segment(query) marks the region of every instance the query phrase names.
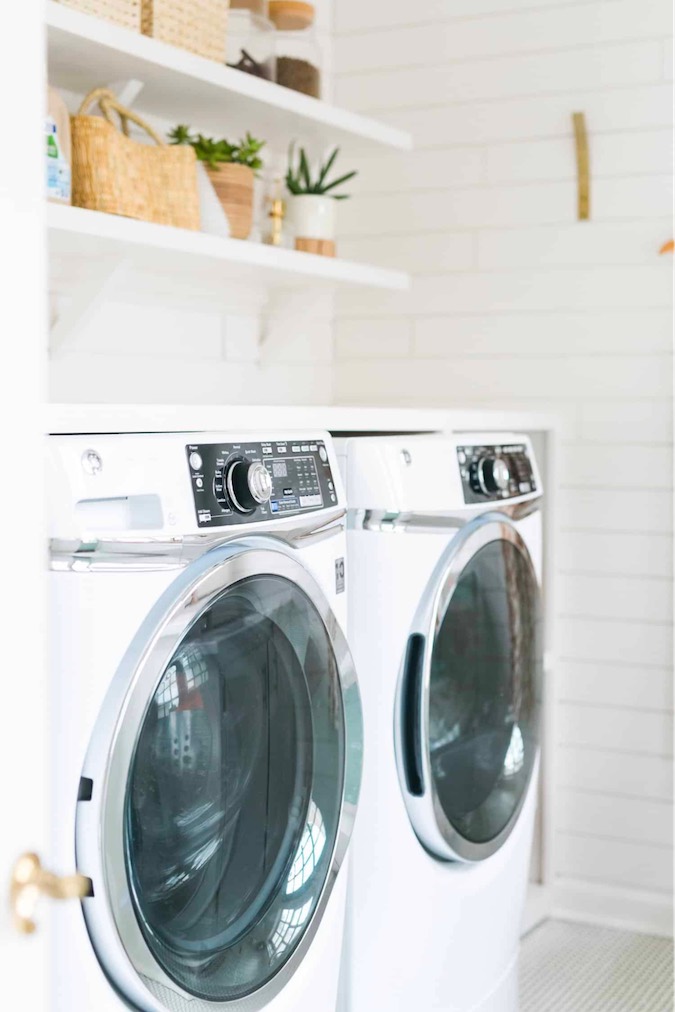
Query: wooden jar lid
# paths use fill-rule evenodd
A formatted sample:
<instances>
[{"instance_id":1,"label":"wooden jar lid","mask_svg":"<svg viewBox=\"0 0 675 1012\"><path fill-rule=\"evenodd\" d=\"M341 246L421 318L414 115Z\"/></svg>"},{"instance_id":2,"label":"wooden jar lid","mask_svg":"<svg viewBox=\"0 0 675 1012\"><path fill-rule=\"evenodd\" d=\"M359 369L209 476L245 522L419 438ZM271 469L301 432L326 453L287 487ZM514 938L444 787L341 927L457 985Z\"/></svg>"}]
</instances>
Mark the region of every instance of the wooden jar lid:
<instances>
[{"instance_id":1,"label":"wooden jar lid","mask_svg":"<svg viewBox=\"0 0 675 1012\"><path fill-rule=\"evenodd\" d=\"M269 16L279 31L293 31L306 29L312 25L315 13L313 4L297 0L270 0L269 7Z\"/></svg>"},{"instance_id":2,"label":"wooden jar lid","mask_svg":"<svg viewBox=\"0 0 675 1012\"><path fill-rule=\"evenodd\" d=\"M334 240L319 239L300 237L296 237L294 244L297 251L305 252L328 257L335 257L336 253L336 246Z\"/></svg>"}]
</instances>

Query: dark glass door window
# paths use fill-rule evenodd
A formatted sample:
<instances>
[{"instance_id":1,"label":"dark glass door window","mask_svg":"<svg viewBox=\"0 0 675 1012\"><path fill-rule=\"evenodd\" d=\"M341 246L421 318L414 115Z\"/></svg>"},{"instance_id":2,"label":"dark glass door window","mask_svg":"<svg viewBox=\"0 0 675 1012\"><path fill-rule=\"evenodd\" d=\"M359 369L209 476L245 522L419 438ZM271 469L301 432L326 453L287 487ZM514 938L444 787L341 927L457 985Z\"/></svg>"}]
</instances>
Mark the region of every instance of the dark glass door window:
<instances>
[{"instance_id":1,"label":"dark glass door window","mask_svg":"<svg viewBox=\"0 0 675 1012\"><path fill-rule=\"evenodd\" d=\"M540 594L530 561L512 542L499 539L488 543L477 552L462 571L444 613L439 616L431 659L429 699L429 742L431 771L438 800L449 823L464 839L477 844L489 842L503 831L521 805L536 757L538 745L542 658Z\"/></svg>"},{"instance_id":2,"label":"dark glass door window","mask_svg":"<svg viewBox=\"0 0 675 1012\"><path fill-rule=\"evenodd\" d=\"M340 817L344 760L344 724L336 661L325 626L309 598L295 584L280 576L260 575L243 580L222 593L201 616L177 648L154 695L141 728L128 781L125 822L127 872L138 923L152 953L167 974L188 993L210 1001L234 1000L257 990L281 968L295 950L315 911L329 870Z\"/></svg>"}]
</instances>

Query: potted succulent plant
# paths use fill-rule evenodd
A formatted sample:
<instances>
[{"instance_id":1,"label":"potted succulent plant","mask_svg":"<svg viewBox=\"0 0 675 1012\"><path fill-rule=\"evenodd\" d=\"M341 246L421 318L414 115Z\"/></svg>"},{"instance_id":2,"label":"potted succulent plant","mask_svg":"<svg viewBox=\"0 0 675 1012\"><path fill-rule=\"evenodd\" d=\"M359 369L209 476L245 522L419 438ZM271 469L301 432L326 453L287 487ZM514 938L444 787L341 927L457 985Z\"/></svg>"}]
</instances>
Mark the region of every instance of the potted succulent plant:
<instances>
[{"instance_id":1,"label":"potted succulent plant","mask_svg":"<svg viewBox=\"0 0 675 1012\"><path fill-rule=\"evenodd\" d=\"M336 188L353 178L357 174L356 170L331 180L329 175L339 152L337 146L318 168L316 174L312 173L305 150L300 147L297 158L292 147L289 156L289 164L286 176L286 185L290 193L289 208L291 222L295 232L295 248L301 250L329 256L335 256L335 241L336 201L347 199L348 195L334 192Z\"/></svg>"},{"instance_id":2,"label":"potted succulent plant","mask_svg":"<svg viewBox=\"0 0 675 1012\"><path fill-rule=\"evenodd\" d=\"M259 154L265 143L252 137L249 133L238 142L232 143L224 139L217 140L200 134L192 135L188 126L178 125L168 134L171 144L188 144L193 148L199 161L203 163L216 193L229 221L231 237L245 239L250 235L253 217L254 174L263 164Z\"/></svg>"}]
</instances>

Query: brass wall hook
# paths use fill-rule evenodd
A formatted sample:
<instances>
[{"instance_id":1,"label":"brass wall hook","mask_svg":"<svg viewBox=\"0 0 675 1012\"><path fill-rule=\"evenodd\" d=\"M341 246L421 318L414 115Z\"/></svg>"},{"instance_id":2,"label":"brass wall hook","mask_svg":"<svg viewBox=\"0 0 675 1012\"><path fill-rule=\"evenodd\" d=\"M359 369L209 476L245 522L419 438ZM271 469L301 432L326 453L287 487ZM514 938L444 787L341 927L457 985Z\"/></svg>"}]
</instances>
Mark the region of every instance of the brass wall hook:
<instances>
[{"instance_id":1,"label":"brass wall hook","mask_svg":"<svg viewBox=\"0 0 675 1012\"><path fill-rule=\"evenodd\" d=\"M578 184L578 220L590 220L590 166L588 138L584 112L576 112L572 114L575 138Z\"/></svg>"},{"instance_id":2,"label":"brass wall hook","mask_svg":"<svg viewBox=\"0 0 675 1012\"><path fill-rule=\"evenodd\" d=\"M44 869L38 855L33 853L24 853L18 859L13 868L10 884L10 906L15 929L22 934L33 934L37 927L34 917L38 902L42 895L58 900L81 899L92 894L92 884L90 879L79 874L64 876L58 876Z\"/></svg>"}]
</instances>

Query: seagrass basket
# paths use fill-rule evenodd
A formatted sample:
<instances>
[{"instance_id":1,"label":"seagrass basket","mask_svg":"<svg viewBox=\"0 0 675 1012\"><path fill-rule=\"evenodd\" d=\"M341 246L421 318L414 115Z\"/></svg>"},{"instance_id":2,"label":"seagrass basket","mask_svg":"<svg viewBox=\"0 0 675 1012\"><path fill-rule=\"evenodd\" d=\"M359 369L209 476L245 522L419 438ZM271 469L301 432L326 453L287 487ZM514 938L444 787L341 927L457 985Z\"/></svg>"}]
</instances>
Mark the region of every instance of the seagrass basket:
<instances>
[{"instance_id":1,"label":"seagrass basket","mask_svg":"<svg viewBox=\"0 0 675 1012\"><path fill-rule=\"evenodd\" d=\"M111 21L120 26L139 32L141 31L141 0L58 0L62 4L88 14Z\"/></svg>"},{"instance_id":2,"label":"seagrass basket","mask_svg":"<svg viewBox=\"0 0 675 1012\"><path fill-rule=\"evenodd\" d=\"M167 146L144 120L118 102L115 95L107 89L101 87L91 92L84 100L77 114L71 118L72 150L72 203L80 207L176 227L198 230L200 226L199 202L195 153L190 146ZM130 120L141 127L155 143L144 144L128 137ZM99 105L104 118L86 114L95 103Z\"/></svg>"},{"instance_id":3,"label":"seagrass basket","mask_svg":"<svg viewBox=\"0 0 675 1012\"><path fill-rule=\"evenodd\" d=\"M144 34L210 59L224 63L226 58L226 37L229 0L142 0L141 30Z\"/></svg>"}]
</instances>

